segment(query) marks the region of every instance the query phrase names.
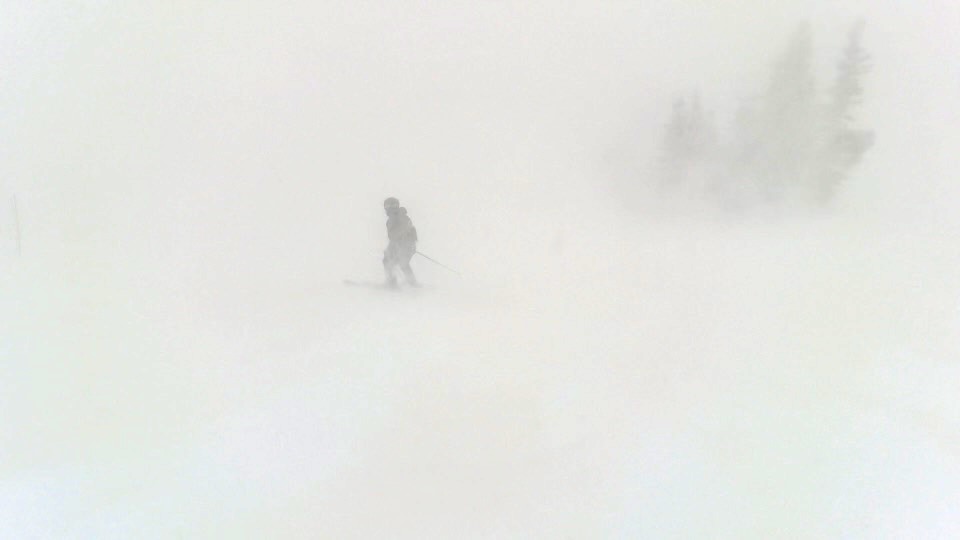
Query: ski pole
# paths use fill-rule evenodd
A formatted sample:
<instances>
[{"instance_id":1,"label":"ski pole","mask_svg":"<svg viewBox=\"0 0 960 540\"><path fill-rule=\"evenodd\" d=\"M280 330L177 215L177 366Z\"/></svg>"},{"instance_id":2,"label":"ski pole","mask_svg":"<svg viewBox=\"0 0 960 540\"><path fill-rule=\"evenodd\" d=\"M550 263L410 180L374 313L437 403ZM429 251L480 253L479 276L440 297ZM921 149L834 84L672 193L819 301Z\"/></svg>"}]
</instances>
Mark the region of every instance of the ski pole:
<instances>
[{"instance_id":1,"label":"ski pole","mask_svg":"<svg viewBox=\"0 0 960 540\"><path fill-rule=\"evenodd\" d=\"M418 251L415 253L423 257L437 265L459 276L461 273L445 265L426 255Z\"/></svg>"}]
</instances>

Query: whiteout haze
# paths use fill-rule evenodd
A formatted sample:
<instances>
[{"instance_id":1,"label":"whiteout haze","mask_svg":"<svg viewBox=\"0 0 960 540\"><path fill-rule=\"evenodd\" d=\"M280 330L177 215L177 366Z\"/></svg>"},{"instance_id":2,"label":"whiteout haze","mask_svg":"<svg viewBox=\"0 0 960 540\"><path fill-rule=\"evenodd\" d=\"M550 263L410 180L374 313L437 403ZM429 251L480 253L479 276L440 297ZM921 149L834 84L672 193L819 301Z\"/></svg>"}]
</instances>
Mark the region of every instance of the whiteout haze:
<instances>
[{"instance_id":1,"label":"whiteout haze","mask_svg":"<svg viewBox=\"0 0 960 540\"><path fill-rule=\"evenodd\" d=\"M0 538L955 538L960 536L960 284L958 196L960 5L948 1L660 2L156 2L7 0L0 7L0 402ZM740 101L766 85L772 63L798 22L810 23L816 89L827 90L850 26L860 19L871 62L857 119L875 134L874 143L826 206L763 205L719 207L708 197L659 197L650 176L675 97L696 91L713 111L722 138ZM384 201L397 196L414 217L421 250L462 274L413 258L420 289L395 292L343 286L343 279L383 280Z\"/></svg>"}]
</instances>

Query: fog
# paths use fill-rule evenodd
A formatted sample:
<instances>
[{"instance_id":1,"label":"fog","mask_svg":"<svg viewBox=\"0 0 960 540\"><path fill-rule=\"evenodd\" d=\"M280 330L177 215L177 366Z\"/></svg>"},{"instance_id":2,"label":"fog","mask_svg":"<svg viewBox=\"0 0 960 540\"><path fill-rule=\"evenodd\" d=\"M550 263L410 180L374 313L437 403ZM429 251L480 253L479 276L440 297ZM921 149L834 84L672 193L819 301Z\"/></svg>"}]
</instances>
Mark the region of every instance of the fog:
<instances>
[{"instance_id":1,"label":"fog","mask_svg":"<svg viewBox=\"0 0 960 540\"><path fill-rule=\"evenodd\" d=\"M960 290L960 193L958 71L960 8L951 2L633 2L286 2L13 2L0 6L0 389L0 537L21 538L953 538L960 536ZM829 204L815 207L772 205L730 211L702 198L660 197L648 179L675 96L695 90L728 126L738 101L764 86L772 61L799 21L811 23L818 88L828 85L849 26L862 17L871 65L858 118L877 138ZM380 281L386 236L382 200L397 196L417 226L420 250L460 274L415 256L412 264L423 288L344 287L343 280Z\"/></svg>"}]
</instances>

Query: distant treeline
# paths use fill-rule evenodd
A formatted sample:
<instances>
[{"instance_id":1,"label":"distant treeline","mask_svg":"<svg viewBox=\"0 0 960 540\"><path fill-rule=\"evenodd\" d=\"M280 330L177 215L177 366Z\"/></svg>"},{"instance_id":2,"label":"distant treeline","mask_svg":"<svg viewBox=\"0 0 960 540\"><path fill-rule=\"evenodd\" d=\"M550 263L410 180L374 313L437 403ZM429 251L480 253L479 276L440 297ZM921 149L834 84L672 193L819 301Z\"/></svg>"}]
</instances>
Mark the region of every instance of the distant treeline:
<instances>
[{"instance_id":1,"label":"distant treeline","mask_svg":"<svg viewBox=\"0 0 960 540\"><path fill-rule=\"evenodd\" d=\"M856 113L863 96L863 79L870 67L870 58L861 45L863 22L857 22L850 31L830 86L823 92L818 92L812 65L812 34L808 24L799 25L774 63L766 88L754 97L742 100L726 136L719 136L714 114L703 107L699 95L675 100L669 121L664 129L657 171L658 187L665 193L679 193L709 198L725 206L742 207L783 203L821 205L829 202L872 144L874 134L858 125Z\"/></svg>"}]
</instances>

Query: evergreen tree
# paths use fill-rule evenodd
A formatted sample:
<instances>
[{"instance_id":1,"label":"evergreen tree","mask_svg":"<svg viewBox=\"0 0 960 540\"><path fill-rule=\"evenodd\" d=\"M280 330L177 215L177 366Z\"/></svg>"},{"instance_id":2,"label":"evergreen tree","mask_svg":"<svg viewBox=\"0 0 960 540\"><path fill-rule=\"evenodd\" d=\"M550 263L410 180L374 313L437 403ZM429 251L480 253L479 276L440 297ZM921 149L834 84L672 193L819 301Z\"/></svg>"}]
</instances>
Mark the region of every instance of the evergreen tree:
<instances>
[{"instance_id":1,"label":"evergreen tree","mask_svg":"<svg viewBox=\"0 0 960 540\"><path fill-rule=\"evenodd\" d=\"M870 69L869 56L862 47L861 40L864 25L861 21L854 25L848 35L847 43L837 67L836 79L830 91L830 100L826 108L824 126L824 146L822 150L821 167L816 195L821 202L826 202L834 193L852 168L856 166L873 142L873 135L871 131L856 128L855 123L854 110L862 102L863 90L863 78Z\"/></svg>"},{"instance_id":2,"label":"evergreen tree","mask_svg":"<svg viewBox=\"0 0 960 540\"><path fill-rule=\"evenodd\" d=\"M670 119L664 128L660 158L661 187L684 190L695 195L718 196L723 204L742 207L765 202L827 202L873 142L873 133L856 127L854 114L863 97L863 77L869 70L869 57L861 46L862 22L851 30L837 70L836 77L825 98L818 96L813 69L813 44L810 26L804 23L795 30L774 62L766 88L756 96L742 101L734 119L733 139L725 144L718 143L712 115L704 111L698 95L674 101Z\"/></svg>"},{"instance_id":3,"label":"evergreen tree","mask_svg":"<svg viewBox=\"0 0 960 540\"><path fill-rule=\"evenodd\" d=\"M670 119L665 126L660 161L662 187L678 187L690 178L692 170L702 164L712 153L716 138L712 116L706 113L701 104L699 96L695 94L689 104L681 97L674 102Z\"/></svg>"},{"instance_id":4,"label":"evergreen tree","mask_svg":"<svg viewBox=\"0 0 960 540\"><path fill-rule=\"evenodd\" d=\"M755 173L758 177L762 194L768 199L777 200L804 187L807 182L816 138L816 93L812 62L812 34L808 24L803 24L798 27L789 40L786 47L774 64L772 73L756 122L755 136L759 138L755 143L758 148Z\"/></svg>"},{"instance_id":5,"label":"evergreen tree","mask_svg":"<svg viewBox=\"0 0 960 540\"><path fill-rule=\"evenodd\" d=\"M755 97L741 101L735 117L733 139L724 162L722 193L727 202L736 206L761 202L776 202L803 190L809 179L817 138L817 103L812 61L812 34L808 24L802 24L793 33L782 51L772 64L772 71L765 90Z\"/></svg>"},{"instance_id":6,"label":"evergreen tree","mask_svg":"<svg viewBox=\"0 0 960 540\"><path fill-rule=\"evenodd\" d=\"M670 118L664 129L660 161L661 187L675 187L680 183L687 156L687 133L689 122L689 118L685 101L681 98L674 101Z\"/></svg>"},{"instance_id":7,"label":"evergreen tree","mask_svg":"<svg viewBox=\"0 0 960 540\"><path fill-rule=\"evenodd\" d=\"M741 99L734 117L733 132L733 141L727 148L727 153L723 161L722 184L718 186L725 203L739 206L759 192L757 171L761 149L759 98Z\"/></svg>"}]
</instances>

